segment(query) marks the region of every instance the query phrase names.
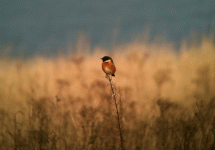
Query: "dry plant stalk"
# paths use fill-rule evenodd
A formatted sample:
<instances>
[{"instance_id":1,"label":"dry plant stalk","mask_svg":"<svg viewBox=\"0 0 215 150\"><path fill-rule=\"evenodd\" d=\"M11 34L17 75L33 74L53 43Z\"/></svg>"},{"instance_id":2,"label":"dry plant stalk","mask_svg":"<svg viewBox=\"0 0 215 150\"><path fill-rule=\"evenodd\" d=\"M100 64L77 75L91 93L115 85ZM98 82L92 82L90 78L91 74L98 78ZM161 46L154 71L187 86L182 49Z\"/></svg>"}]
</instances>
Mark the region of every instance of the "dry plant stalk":
<instances>
[{"instance_id":1,"label":"dry plant stalk","mask_svg":"<svg viewBox=\"0 0 215 150\"><path fill-rule=\"evenodd\" d=\"M119 132L120 142L120 146L121 150L122 150L126 149L124 147L123 141L125 140L123 140L122 129L122 123L120 118L120 114L118 106L116 99L116 96L113 85L112 78L111 76L107 75L106 77L109 81L111 89L112 95L112 99L113 99L116 111L117 119L117 127Z\"/></svg>"}]
</instances>

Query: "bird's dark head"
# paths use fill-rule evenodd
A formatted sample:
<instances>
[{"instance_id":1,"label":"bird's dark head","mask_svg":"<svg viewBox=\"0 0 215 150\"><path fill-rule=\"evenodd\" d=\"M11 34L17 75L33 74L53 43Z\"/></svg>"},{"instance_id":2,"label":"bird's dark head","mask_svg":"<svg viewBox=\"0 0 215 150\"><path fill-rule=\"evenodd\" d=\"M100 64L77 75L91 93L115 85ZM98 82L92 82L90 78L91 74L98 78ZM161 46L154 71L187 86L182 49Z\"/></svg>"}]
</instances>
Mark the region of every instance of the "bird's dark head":
<instances>
[{"instance_id":1,"label":"bird's dark head","mask_svg":"<svg viewBox=\"0 0 215 150\"><path fill-rule=\"evenodd\" d=\"M112 58L108 56L103 56L105 57L101 58L103 62L109 61L109 59L112 63L113 62Z\"/></svg>"}]
</instances>

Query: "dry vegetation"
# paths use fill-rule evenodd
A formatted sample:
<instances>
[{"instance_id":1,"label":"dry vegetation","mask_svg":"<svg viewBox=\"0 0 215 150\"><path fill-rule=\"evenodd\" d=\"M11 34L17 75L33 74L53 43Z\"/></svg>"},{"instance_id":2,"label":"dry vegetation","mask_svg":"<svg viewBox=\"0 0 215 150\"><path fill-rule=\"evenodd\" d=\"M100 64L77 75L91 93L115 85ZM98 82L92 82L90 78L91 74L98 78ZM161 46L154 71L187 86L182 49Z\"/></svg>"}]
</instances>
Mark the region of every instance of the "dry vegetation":
<instances>
[{"instance_id":1,"label":"dry vegetation","mask_svg":"<svg viewBox=\"0 0 215 150\"><path fill-rule=\"evenodd\" d=\"M113 80L116 88L116 97L118 101L121 100L120 106L120 112L123 125L123 129L124 147L128 150L138 150L142 149L153 150L165 150L169 149L180 150L207 150L215 149L215 49L214 42L209 39L204 39L200 45L188 47L184 43L178 54L174 53L170 44L153 44L149 45L142 42L135 42L114 48L114 53L110 54L105 53L103 49L95 47L93 55L79 50L78 53L65 56L60 55L55 58L36 57L28 60L5 58L0 59L0 150L15 149L19 150L42 149L58 150L69 149L90 149L92 150L119 149L120 140L118 135L116 115L108 81L101 69L101 62L100 58L105 55L112 55L117 68L116 76Z\"/></svg>"}]
</instances>

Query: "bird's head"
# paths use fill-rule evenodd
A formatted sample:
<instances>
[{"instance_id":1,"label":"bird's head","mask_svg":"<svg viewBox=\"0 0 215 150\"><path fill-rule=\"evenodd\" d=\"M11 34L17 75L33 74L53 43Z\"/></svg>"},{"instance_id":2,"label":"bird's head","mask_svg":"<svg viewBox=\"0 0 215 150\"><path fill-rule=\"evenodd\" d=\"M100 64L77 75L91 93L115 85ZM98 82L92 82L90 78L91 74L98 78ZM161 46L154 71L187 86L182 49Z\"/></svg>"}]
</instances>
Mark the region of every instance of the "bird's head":
<instances>
[{"instance_id":1,"label":"bird's head","mask_svg":"<svg viewBox=\"0 0 215 150\"><path fill-rule=\"evenodd\" d=\"M108 62L109 61L113 62L112 58L108 56L103 56L105 57L101 58L103 62Z\"/></svg>"}]
</instances>

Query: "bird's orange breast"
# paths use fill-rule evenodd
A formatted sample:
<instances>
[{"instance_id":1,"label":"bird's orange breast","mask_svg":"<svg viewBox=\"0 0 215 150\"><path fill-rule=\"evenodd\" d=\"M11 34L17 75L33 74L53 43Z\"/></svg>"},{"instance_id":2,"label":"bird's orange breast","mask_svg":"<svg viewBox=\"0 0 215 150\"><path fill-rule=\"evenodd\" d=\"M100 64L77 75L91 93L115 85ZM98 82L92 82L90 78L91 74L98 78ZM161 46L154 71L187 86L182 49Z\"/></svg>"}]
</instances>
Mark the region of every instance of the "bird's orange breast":
<instances>
[{"instance_id":1,"label":"bird's orange breast","mask_svg":"<svg viewBox=\"0 0 215 150\"><path fill-rule=\"evenodd\" d=\"M110 74L114 74L116 72L116 68L115 68L114 64L113 64L110 62L103 62L102 64L102 68L105 73Z\"/></svg>"}]
</instances>

